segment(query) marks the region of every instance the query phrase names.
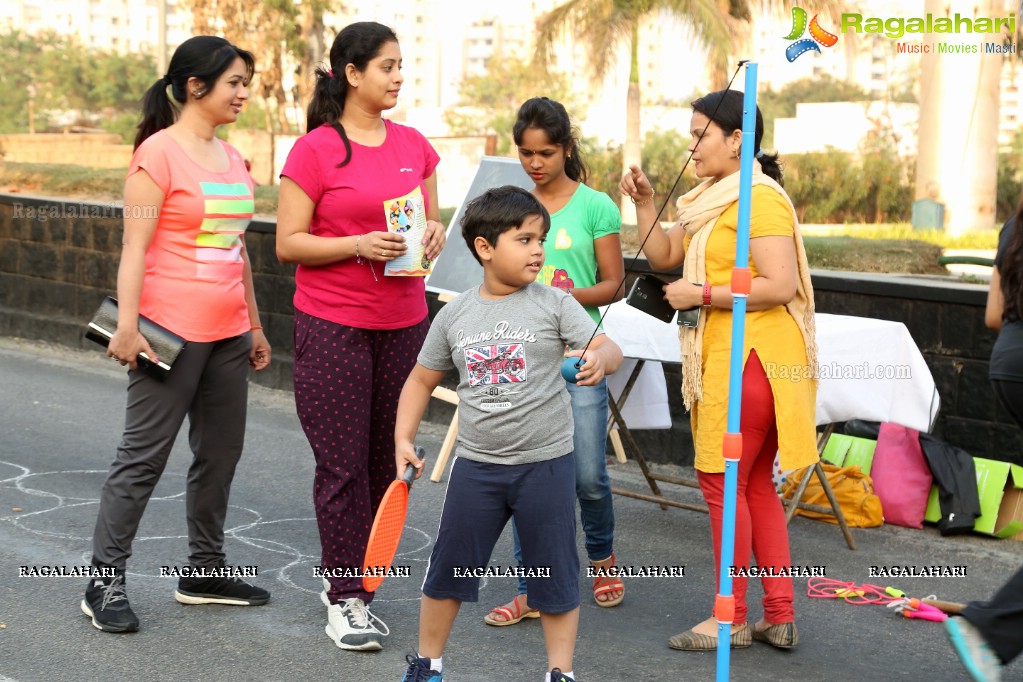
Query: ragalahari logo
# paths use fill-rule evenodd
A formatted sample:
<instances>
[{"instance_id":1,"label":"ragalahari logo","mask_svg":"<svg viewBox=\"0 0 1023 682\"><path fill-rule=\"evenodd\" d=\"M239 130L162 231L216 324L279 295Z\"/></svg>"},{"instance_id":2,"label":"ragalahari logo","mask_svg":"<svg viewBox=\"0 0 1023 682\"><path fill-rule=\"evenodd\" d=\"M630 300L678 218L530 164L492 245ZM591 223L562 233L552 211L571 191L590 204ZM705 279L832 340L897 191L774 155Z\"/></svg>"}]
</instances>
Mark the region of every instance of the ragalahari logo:
<instances>
[{"instance_id":1,"label":"ragalahari logo","mask_svg":"<svg viewBox=\"0 0 1023 682\"><path fill-rule=\"evenodd\" d=\"M814 15L807 27L807 12L799 6L792 8L793 23L791 32L783 38L795 41L786 48L785 53L787 60L791 63L803 54L810 51L821 52L820 46L831 47L837 43L838 36L829 32L821 27L818 22L818 15ZM800 38L809 29L810 38Z\"/></svg>"}]
</instances>

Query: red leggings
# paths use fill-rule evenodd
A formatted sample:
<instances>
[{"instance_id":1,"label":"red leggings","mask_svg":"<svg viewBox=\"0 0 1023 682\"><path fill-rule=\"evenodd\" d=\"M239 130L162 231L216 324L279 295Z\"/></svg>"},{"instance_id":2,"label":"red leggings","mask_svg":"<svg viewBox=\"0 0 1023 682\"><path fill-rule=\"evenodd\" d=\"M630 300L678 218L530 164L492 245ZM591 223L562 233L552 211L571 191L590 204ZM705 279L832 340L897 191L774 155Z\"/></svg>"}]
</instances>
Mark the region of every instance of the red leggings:
<instances>
[{"instance_id":1,"label":"red leggings","mask_svg":"<svg viewBox=\"0 0 1023 682\"><path fill-rule=\"evenodd\" d=\"M783 508L773 482L773 464L778 445L773 396L769 382L755 351L751 350L743 374L740 429L742 433L743 447L738 467L734 556L735 567L749 567L751 551L759 568L790 566L790 556L787 527ZM698 473L698 481L709 508L715 559L716 590L720 593L720 564L724 485L724 473ZM794 621L792 578L761 578L764 591L763 607L765 620L773 624ZM735 600L735 625L747 622L746 592L748 579L744 577L733 577L733 593Z\"/></svg>"}]
</instances>

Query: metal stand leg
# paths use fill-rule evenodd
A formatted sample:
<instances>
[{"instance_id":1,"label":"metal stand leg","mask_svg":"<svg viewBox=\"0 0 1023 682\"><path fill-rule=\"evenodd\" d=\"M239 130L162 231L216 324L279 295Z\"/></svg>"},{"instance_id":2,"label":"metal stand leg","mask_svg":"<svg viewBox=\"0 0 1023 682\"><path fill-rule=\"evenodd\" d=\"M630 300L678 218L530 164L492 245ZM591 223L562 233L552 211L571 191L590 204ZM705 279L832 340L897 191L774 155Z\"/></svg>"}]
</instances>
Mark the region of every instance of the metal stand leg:
<instances>
[{"instance_id":1,"label":"metal stand leg","mask_svg":"<svg viewBox=\"0 0 1023 682\"><path fill-rule=\"evenodd\" d=\"M618 426L620 435L631 450L645 478L653 493L660 498L661 492L656 482L655 478L641 453L621 415L618 405L609 394L608 401L609 408L615 422ZM666 510L667 507L663 499L657 499L662 509Z\"/></svg>"},{"instance_id":2,"label":"metal stand leg","mask_svg":"<svg viewBox=\"0 0 1023 682\"><path fill-rule=\"evenodd\" d=\"M835 497L832 489L821 464L817 462L812 467L812 471L805 471L798 487L790 500L783 500L783 505L786 509L786 523L790 522L794 516L797 509L802 509L829 514L835 516L841 531L850 549L855 551L856 545L848 526L841 508ZM822 488L830 503L830 508L819 505L813 505L800 502L812 475L817 476L821 484ZM834 424L828 424L818 439L818 453L822 454L834 429Z\"/></svg>"},{"instance_id":3,"label":"metal stand leg","mask_svg":"<svg viewBox=\"0 0 1023 682\"><path fill-rule=\"evenodd\" d=\"M612 446L617 461L624 464L627 460L625 454L622 438L613 415L609 415L607 427L607 434L611 442ZM623 406L628 398L638 378L645 363L643 359L638 359L622 391L617 400L617 404ZM609 399L613 400L613 396L609 393Z\"/></svg>"}]
</instances>

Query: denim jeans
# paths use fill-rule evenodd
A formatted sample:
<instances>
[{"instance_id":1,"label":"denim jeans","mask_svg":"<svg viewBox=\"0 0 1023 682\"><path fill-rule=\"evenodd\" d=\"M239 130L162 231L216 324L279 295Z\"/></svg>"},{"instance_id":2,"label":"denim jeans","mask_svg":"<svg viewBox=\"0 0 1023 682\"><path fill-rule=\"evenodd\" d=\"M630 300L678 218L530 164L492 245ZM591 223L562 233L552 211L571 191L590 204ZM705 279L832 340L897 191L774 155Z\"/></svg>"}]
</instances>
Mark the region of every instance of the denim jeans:
<instances>
[{"instance_id":1,"label":"denim jeans","mask_svg":"<svg viewBox=\"0 0 1023 682\"><path fill-rule=\"evenodd\" d=\"M611 487L606 467L606 448L608 409L607 379L594 386L581 386L571 383L567 384L572 403L574 426L573 442L576 471L576 493L580 507L580 517L585 536L585 545L588 558L592 561L600 561L610 557L613 551L613 539L615 523ZM514 521L512 527L515 558L521 566L521 549ZM519 594L526 593L525 578L519 578Z\"/></svg>"}]
</instances>

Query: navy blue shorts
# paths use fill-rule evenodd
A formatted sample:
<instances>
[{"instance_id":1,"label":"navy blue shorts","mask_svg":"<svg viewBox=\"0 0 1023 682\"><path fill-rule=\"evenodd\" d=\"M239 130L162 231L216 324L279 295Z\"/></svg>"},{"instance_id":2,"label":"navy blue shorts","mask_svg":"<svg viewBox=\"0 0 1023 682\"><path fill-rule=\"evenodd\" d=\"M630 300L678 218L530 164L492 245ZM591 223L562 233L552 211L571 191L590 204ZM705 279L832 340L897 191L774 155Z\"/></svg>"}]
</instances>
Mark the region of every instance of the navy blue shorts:
<instances>
[{"instance_id":1,"label":"navy blue shorts","mask_svg":"<svg viewBox=\"0 0 1023 682\"><path fill-rule=\"evenodd\" d=\"M526 577L530 606L546 613L556 614L570 611L579 605L579 559L576 545L575 494L575 464L571 453L551 460L521 465L508 465L481 463L458 457L453 464L444 503L437 540L434 546L422 590L425 595L437 599L454 599L464 602L478 602L480 577L488 570L502 572L515 569L515 565L488 566L493 550L509 518L514 517L522 547L523 569L533 574Z\"/></svg>"}]
</instances>

